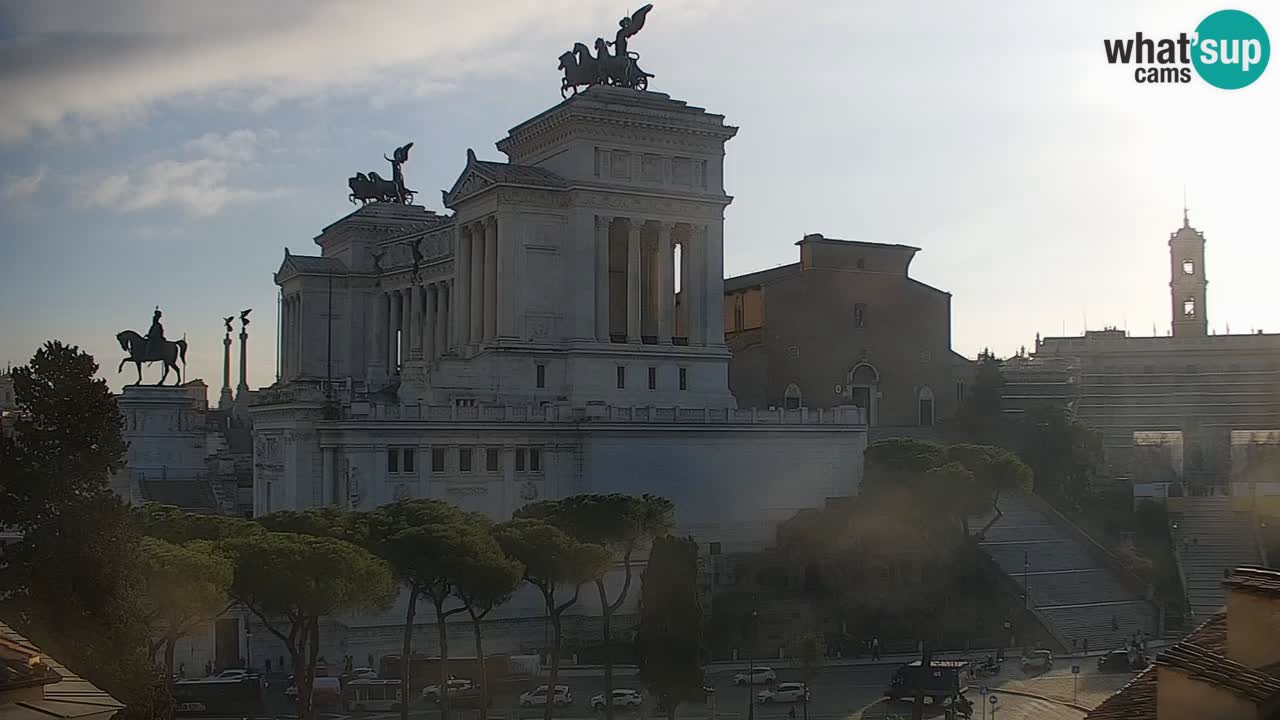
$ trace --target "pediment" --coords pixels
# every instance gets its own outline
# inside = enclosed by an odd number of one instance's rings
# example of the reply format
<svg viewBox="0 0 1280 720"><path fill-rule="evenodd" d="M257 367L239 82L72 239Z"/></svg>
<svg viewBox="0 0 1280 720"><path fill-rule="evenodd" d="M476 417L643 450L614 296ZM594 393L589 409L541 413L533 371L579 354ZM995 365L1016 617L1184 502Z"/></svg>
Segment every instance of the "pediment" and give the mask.
<svg viewBox="0 0 1280 720"><path fill-rule="evenodd" d="M482 191L496 184L495 180L479 163L473 150L467 149L467 163L462 172L449 191L443 193L443 202L446 207L452 208L454 204L465 198Z"/></svg>

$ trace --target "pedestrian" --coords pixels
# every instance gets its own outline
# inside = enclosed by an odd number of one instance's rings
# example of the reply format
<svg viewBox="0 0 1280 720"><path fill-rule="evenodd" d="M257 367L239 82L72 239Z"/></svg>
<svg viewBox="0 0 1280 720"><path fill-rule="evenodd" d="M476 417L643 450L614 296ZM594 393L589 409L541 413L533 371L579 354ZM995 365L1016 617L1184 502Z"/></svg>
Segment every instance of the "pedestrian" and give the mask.
<svg viewBox="0 0 1280 720"><path fill-rule="evenodd" d="M179 663L179 679L186 679L185 668L185 663Z"/></svg>
<svg viewBox="0 0 1280 720"><path fill-rule="evenodd" d="M878 661L880 657L880 643L878 637L873 637L871 648L871 659L874 661Z"/></svg>
<svg viewBox="0 0 1280 720"><path fill-rule="evenodd" d="M1087 637L1082 640L1082 653L1087 654L1088 652L1088 639Z"/></svg>
<svg viewBox="0 0 1280 720"><path fill-rule="evenodd" d="M270 675L272 670L272 663L269 657L264 660L265 666L265 670L266 674Z"/></svg>

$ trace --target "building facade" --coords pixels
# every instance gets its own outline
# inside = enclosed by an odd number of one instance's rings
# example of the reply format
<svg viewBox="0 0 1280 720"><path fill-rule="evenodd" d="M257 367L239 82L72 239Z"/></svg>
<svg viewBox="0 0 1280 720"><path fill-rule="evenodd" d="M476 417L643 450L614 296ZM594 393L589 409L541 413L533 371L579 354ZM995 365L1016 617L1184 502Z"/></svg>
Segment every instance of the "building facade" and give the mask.
<svg viewBox="0 0 1280 720"><path fill-rule="evenodd" d="M1117 328L1086 332L1081 337L1037 337L1033 354L1008 360L1003 364L1005 410L1016 413L1038 404L1065 404L1102 435L1107 475L1114 478L1149 480L1154 464L1169 467L1168 475L1185 481L1193 488L1226 490L1232 476L1257 476L1241 465L1241 459L1268 455L1250 451L1248 446L1273 444L1280 428L1280 334L1209 334L1204 256L1205 237L1185 221L1169 238L1171 332L1168 336L1134 337Z"/></svg>
<svg viewBox="0 0 1280 720"><path fill-rule="evenodd" d="M258 392L253 405L255 513L329 505L362 510L405 498L439 498L502 521L527 502L585 492L656 493L675 502L677 532L693 534L706 547L751 549L772 542L778 521L801 509L858 493L866 437L864 415L855 408L770 410L741 407L729 389L729 357L722 321L723 274L724 145L736 132L722 117L655 93L596 86L513 128L498 145L508 162L482 161L470 150L459 178L443 197L449 216L399 203L370 203L329 226L316 238L318 257L287 253L275 277L281 291L280 381ZM498 650L535 648L543 639L537 598L518 598L502 609ZM398 609L382 615L348 619L342 642L353 648L384 642L394 652Z"/></svg>
<svg viewBox="0 0 1280 720"><path fill-rule="evenodd" d="M838 240L811 233L798 242L800 262L726 279L723 311L727 342L732 351L729 386L741 403L760 407L828 409L854 405L867 414L872 436L910 433L953 415L962 403L973 371L971 362L951 350L950 294L910 278L909 267L918 247Z"/></svg>

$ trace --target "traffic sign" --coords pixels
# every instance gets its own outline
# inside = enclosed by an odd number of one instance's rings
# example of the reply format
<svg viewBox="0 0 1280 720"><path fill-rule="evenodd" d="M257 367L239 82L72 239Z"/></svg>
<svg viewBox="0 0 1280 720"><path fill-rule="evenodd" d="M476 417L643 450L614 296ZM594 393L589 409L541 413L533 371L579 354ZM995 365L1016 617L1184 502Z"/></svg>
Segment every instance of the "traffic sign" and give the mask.
<svg viewBox="0 0 1280 720"><path fill-rule="evenodd" d="M983 686L981 687L980 688L980 695L984 696L988 694L989 690L987 686Z"/></svg>
<svg viewBox="0 0 1280 720"><path fill-rule="evenodd" d="M1080 674L1080 664L1073 664L1071 668L1071 672L1076 675Z"/></svg>
<svg viewBox="0 0 1280 720"><path fill-rule="evenodd" d="M998 697L994 694L989 696L989 701L993 706L997 704L998 702Z"/></svg>

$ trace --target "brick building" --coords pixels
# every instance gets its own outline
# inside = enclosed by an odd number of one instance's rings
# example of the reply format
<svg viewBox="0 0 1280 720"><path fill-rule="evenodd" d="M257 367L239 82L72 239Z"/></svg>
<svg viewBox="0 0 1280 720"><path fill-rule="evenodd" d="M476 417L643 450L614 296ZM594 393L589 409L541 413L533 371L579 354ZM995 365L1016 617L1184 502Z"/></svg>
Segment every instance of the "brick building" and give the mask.
<svg viewBox="0 0 1280 720"><path fill-rule="evenodd" d="M909 267L918 247L832 239L813 233L799 240L800 262L726 279L724 317L727 343L733 352L730 368L730 387L742 406L825 409L852 404L867 409L873 435L901 434L909 428L928 427L956 413L974 369L971 362L951 350L950 294L909 277Z"/></svg>

